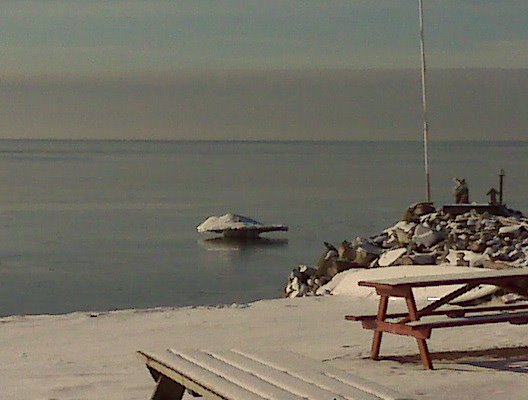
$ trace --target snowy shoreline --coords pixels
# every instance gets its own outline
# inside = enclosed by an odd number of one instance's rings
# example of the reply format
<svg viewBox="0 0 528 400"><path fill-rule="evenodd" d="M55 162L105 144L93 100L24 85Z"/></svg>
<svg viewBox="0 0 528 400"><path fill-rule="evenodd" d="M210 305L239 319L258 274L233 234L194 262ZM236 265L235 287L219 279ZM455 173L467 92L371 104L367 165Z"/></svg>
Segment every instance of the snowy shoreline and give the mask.
<svg viewBox="0 0 528 400"><path fill-rule="evenodd" d="M356 291L349 277L347 294L289 299L262 300L253 303L203 307L162 308L94 313L82 312L60 315L15 316L0 318L0 356L3 361L0 373L0 385L4 388L2 399L147 399L152 392L153 383L145 367L135 355L136 350L163 351L168 347L217 349L258 347L260 351L286 349L376 381L417 399L448 399L463 396L467 399L522 399L528 389L524 374L528 359L528 340L525 327L504 324L441 330L435 333L429 342L437 371L424 371L417 356L416 342L410 338L388 335L383 341L382 354L388 359L378 362L369 360L371 332L361 328L361 324L345 321L344 315L354 313L371 313L377 309L377 299L364 291ZM403 303L396 301L390 304L392 310L402 309ZM418 293L418 302L424 303L429 293Z"/></svg>

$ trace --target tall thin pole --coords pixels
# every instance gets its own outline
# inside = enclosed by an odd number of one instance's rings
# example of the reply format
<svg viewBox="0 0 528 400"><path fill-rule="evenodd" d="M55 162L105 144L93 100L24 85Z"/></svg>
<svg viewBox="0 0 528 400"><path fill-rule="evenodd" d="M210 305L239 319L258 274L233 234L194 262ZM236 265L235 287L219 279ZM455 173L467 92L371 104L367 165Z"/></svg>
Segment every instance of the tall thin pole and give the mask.
<svg viewBox="0 0 528 400"><path fill-rule="evenodd" d="M425 55L424 32L423 7L422 0L419 0L419 10L420 32L421 58L421 65L422 67L421 72L423 116L423 134L424 156L424 161L426 185L426 202L431 202L429 167L428 156L428 132L427 109L427 105L426 101L427 97L426 84L426 64Z"/></svg>

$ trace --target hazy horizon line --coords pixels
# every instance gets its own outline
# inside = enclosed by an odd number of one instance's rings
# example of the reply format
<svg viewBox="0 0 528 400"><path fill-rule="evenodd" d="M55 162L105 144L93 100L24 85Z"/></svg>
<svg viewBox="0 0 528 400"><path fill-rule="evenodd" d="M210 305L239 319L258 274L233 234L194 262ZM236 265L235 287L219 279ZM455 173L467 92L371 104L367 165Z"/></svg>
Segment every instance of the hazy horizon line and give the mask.
<svg viewBox="0 0 528 400"><path fill-rule="evenodd" d="M268 139L257 140L251 139L147 139L122 139L118 138L114 139L74 138L0 138L0 142L10 141L57 142L130 142L172 143L170 142L179 143L293 143L316 143L320 144L329 143L385 143L389 142L400 143L422 143L423 141L418 139L414 140L402 139L375 139L371 140L361 139L345 139L347 140L338 139ZM486 142L491 144L496 143L528 143L528 139L524 140L503 140L499 139L495 140L479 139L449 139L439 140L429 139L429 143L481 143Z"/></svg>
<svg viewBox="0 0 528 400"><path fill-rule="evenodd" d="M295 73L316 74L334 72L404 72L419 71L421 66L411 67L379 67L371 68L341 67L334 67L314 68L306 67L256 68L219 68L197 69L182 69L170 71L162 71L145 73L125 72L113 72L93 74L82 73L22 74L14 74L6 73L0 74L0 83L40 82L44 81L53 82L98 81L152 81L169 80L173 78L211 76L216 77L236 75L275 74L286 74ZM491 71L528 71L528 67L428 67L428 72L455 71L474 71L478 72Z"/></svg>

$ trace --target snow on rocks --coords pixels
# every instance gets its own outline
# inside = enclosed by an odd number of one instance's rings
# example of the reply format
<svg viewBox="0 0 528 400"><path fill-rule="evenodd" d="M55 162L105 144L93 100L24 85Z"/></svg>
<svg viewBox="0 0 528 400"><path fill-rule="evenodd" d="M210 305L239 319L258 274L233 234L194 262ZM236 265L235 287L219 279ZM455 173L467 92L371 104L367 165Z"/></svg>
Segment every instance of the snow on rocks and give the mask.
<svg viewBox="0 0 528 400"><path fill-rule="evenodd" d="M316 268L304 265L301 265L292 271L289 277L288 283L285 289L286 296L291 298L296 297L300 297L311 294L310 288L313 284L313 278L317 270Z"/></svg>
<svg viewBox="0 0 528 400"><path fill-rule="evenodd" d="M399 249L390 250L382 254L381 255L378 261L378 265L381 267L384 267L392 265L403 255L407 252L407 248L397 248Z"/></svg>
<svg viewBox="0 0 528 400"><path fill-rule="evenodd" d="M412 242L419 246L430 247L443 240L444 236L442 230L437 231L425 226L421 224L416 227L416 228L412 237Z"/></svg>
<svg viewBox="0 0 528 400"><path fill-rule="evenodd" d="M339 273L349 269L387 268L400 265L438 265L443 264L462 267L473 267L508 268L528 266L528 219L518 211L510 210L508 216L493 215L487 212L481 213L473 210L455 216L441 210L437 211L430 203L418 203L408 208L402 221L369 238L358 237L350 241L345 240L338 248L325 242L327 249L315 267L304 270L302 279L298 285L294 282L291 274L285 292L286 297L294 297L311 294L322 293L317 289L326 284Z"/></svg>

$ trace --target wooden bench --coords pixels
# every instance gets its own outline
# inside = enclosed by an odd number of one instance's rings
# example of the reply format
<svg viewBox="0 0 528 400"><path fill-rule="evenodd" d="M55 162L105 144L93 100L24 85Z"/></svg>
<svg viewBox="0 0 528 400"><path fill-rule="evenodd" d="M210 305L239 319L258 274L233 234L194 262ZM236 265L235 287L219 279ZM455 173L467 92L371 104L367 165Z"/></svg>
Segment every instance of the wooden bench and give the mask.
<svg viewBox="0 0 528 400"><path fill-rule="evenodd" d="M428 313L428 315L445 315L452 318L459 317L463 317L467 314L476 313L482 313L496 311L502 311L506 312L509 311L528 310L528 303L522 302L524 303L513 304L509 304L494 306L479 306L457 307L451 307L437 310L433 310ZM363 315L346 315L345 320L367 322L363 325L370 325L370 321L376 320L378 314L367 314ZM404 312L400 313L390 313L386 314L385 318L388 319L403 318L408 316L408 312ZM370 326L365 326L365 328L370 329Z"/></svg>
<svg viewBox="0 0 528 400"><path fill-rule="evenodd" d="M161 354L152 354L140 351L138 353L156 382L156 387L151 400L178 400L182 398L186 389L195 396L202 396L207 399L224 400L297 400L304 399L317 400L403 400L408 398L375 383L322 363L288 351L266 354L236 350L222 351L177 351L171 349Z"/></svg>
<svg viewBox="0 0 528 400"><path fill-rule="evenodd" d="M514 324L528 324L528 314L528 303L507 305L441 308L445 305L478 286L482 284L496 285L508 291L528 296L528 267L503 270L485 270L478 272L410 277L371 281L361 281L358 285L373 287L380 298L377 314L361 315L356 316L350 315L345 316L346 320L361 321L364 329L371 329L375 331L372 343L371 359L378 360L383 332L416 337L423 365L427 369L433 369L432 363L426 340L430 338L432 329L508 322ZM419 310L417 308L412 289L419 287L442 286L447 285L463 285L457 289ZM389 297L400 297L405 299L408 311L404 313L387 313Z"/></svg>

